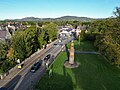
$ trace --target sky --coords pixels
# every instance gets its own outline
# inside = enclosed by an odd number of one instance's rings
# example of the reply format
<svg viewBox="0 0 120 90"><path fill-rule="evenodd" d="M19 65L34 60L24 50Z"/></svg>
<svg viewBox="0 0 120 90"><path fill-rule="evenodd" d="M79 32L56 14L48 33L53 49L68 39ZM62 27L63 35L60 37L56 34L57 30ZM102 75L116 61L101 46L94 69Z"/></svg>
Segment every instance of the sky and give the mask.
<svg viewBox="0 0 120 90"><path fill-rule="evenodd" d="M71 16L87 17L94 18L105 18L113 16L113 12L117 6L120 7L120 0L0 0L0 20L9 19L18 19L26 17L31 17L48 18L55 18L68 15Z"/></svg>

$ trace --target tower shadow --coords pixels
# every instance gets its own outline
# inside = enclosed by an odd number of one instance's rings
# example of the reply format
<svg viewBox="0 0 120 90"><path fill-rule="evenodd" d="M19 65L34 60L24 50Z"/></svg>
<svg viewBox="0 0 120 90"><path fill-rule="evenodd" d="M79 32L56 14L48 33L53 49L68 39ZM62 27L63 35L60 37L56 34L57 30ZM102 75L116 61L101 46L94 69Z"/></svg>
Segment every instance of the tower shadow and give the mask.
<svg viewBox="0 0 120 90"><path fill-rule="evenodd" d="M69 52L67 44L65 44L66 51L68 59L69 62Z"/></svg>
<svg viewBox="0 0 120 90"><path fill-rule="evenodd" d="M67 76L67 74L65 66L63 64L63 72L64 76Z"/></svg>

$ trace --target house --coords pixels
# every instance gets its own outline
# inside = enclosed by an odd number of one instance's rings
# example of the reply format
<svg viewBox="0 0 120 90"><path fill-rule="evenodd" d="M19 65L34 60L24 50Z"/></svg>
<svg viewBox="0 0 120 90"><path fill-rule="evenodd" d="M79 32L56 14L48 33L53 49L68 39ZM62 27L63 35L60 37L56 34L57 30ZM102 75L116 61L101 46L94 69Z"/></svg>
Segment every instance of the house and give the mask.
<svg viewBox="0 0 120 90"><path fill-rule="evenodd" d="M81 32L82 26L78 26L76 30L76 36L78 37L79 36Z"/></svg>
<svg viewBox="0 0 120 90"><path fill-rule="evenodd" d="M72 28L74 27L70 24L66 24L65 27L68 28Z"/></svg>
<svg viewBox="0 0 120 90"><path fill-rule="evenodd" d="M60 36L69 36L73 33L63 30L65 31L60 32Z"/></svg>
<svg viewBox="0 0 120 90"><path fill-rule="evenodd" d="M12 37L12 35L8 32L10 31L4 30L0 30L0 41L3 41L8 42Z"/></svg>
<svg viewBox="0 0 120 90"><path fill-rule="evenodd" d="M2 30L2 27L0 25L0 30Z"/></svg>

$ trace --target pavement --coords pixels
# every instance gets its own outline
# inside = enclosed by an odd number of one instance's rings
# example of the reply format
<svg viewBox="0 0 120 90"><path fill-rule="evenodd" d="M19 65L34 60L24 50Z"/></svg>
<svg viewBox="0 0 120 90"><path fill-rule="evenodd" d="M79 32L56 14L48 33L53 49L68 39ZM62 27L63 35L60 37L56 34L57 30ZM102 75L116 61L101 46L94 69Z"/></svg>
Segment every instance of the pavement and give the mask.
<svg viewBox="0 0 120 90"><path fill-rule="evenodd" d="M86 51L82 52L84 51L74 51L74 53L79 54L96 54L100 55L100 53L98 52L88 51L84 52ZM70 50L66 51L66 52L70 52L68 51Z"/></svg>
<svg viewBox="0 0 120 90"><path fill-rule="evenodd" d="M85 52L81 51L83 52L79 51L75 51L75 53L80 54L101 54L98 52L91 52L93 51L89 52Z"/></svg>

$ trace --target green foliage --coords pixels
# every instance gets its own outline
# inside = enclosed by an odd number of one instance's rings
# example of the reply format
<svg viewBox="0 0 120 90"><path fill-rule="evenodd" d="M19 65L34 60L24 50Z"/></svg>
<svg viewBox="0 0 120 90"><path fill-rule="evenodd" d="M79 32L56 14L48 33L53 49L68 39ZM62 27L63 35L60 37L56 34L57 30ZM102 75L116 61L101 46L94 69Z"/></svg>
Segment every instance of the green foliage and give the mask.
<svg viewBox="0 0 120 90"><path fill-rule="evenodd" d="M95 43L95 45L102 54L108 58L110 62L119 66L120 64L120 24L119 20L120 22L119 14L119 10L116 10L116 14L117 12L118 14L117 18L115 18L107 19L103 21L99 21L99 23L96 23L96 27L95 25L94 29L99 31L96 31L102 33L98 36L97 37Z"/></svg>
<svg viewBox="0 0 120 90"><path fill-rule="evenodd" d="M116 14L114 15L120 19L120 7L116 7L115 11L112 13Z"/></svg>
<svg viewBox="0 0 120 90"><path fill-rule="evenodd" d="M2 68L0 68L0 74L3 74L4 72Z"/></svg>
<svg viewBox="0 0 120 90"><path fill-rule="evenodd" d="M19 31L21 32L16 32L14 36L13 35L12 46L15 51L16 55L19 55L15 57L18 57L16 58L23 59L25 56L25 50L24 52L25 48L24 43L25 45L24 39L24 35L23 31Z"/></svg>
<svg viewBox="0 0 120 90"><path fill-rule="evenodd" d="M37 31L35 27L36 26L33 26L29 28L24 31L20 31L16 32L14 36L13 35L12 46L15 51L16 56L17 55L16 57L22 60L29 56L34 52L37 51L37 50L39 46L38 47L38 42L37 35L38 37L37 32Z"/></svg>
<svg viewBox="0 0 120 90"><path fill-rule="evenodd" d="M47 33L46 34L47 31L41 28L38 28L38 40L39 48L42 48L42 46L47 44L49 40L49 37Z"/></svg>
<svg viewBox="0 0 120 90"><path fill-rule="evenodd" d="M36 27L37 26L33 25L25 30L26 31L17 31L13 37L12 44L11 46L14 50L14 55L15 53L14 58L13 62L14 61L17 59L24 60L25 58L30 56L30 55L38 50L38 48L42 48L42 45L46 45L48 43L49 39L50 36L53 41L56 37L57 30L57 26L55 24L51 23L51 24L46 25L44 29L40 28L36 28Z"/></svg>
<svg viewBox="0 0 120 90"><path fill-rule="evenodd" d="M50 22L45 22L40 24L46 24L45 27L46 28L38 28L36 27L36 23L34 22L23 22L24 25L31 25L31 27L30 27L25 30L17 30L14 35L12 39L12 42L9 48L8 55L7 52L8 48L6 44L0 42L0 65L1 69L0 67L1 72L6 72L7 70L15 65L16 65L16 60L19 59L21 60L19 61L23 61L26 58L30 56L31 54L35 52L39 49L42 48L42 45L46 45L51 38L52 42L54 40L57 38L57 25L53 23L47 24Z"/></svg>
<svg viewBox="0 0 120 90"><path fill-rule="evenodd" d="M7 59L6 58L8 47L6 43L4 42L0 42L0 61L3 60Z"/></svg>
<svg viewBox="0 0 120 90"><path fill-rule="evenodd" d="M3 65L7 57L7 46L5 42L0 42L0 74L4 73L4 69Z"/></svg>
<svg viewBox="0 0 120 90"><path fill-rule="evenodd" d="M27 22L22 22L22 25L29 25L29 23Z"/></svg>
<svg viewBox="0 0 120 90"><path fill-rule="evenodd" d="M6 72L11 69L11 68L15 66L16 63L12 63L9 59L7 59L3 61L5 62L1 64L0 65L0 73L2 73L2 74Z"/></svg>
<svg viewBox="0 0 120 90"><path fill-rule="evenodd" d="M85 40L85 31L83 29L80 34L80 40L83 41Z"/></svg>
<svg viewBox="0 0 120 90"><path fill-rule="evenodd" d="M95 42L95 46L98 47L99 51L100 52L107 57L110 62L114 64L120 64L120 44L115 43L115 39L114 41L111 35L101 35L99 36L98 36Z"/></svg>
<svg viewBox="0 0 120 90"><path fill-rule="evenodd" d="M73 28L75 28L76 29L80 24L81 26L81 22L79 21L72 21L71 26L72 24Z"/></svg>
<svg viewBox="0 0 120 90"><path fill-rule="evenodd" d="M100 35L98 34L100 33L85 33L84 38L86 39L84 40L91 41L95 41L96 40L96 36Z"/></svg>
<svg viewBox="0 0 120 90"><path fill-rule="evenodd" d="M51 24L47 24L44 28L47 32L46 31L46 36L48 33L49 37L49 40L53 41L54 40L57 38L57 34L58 28L57 30L57 25L53 23L49 23Z"/></svg>

